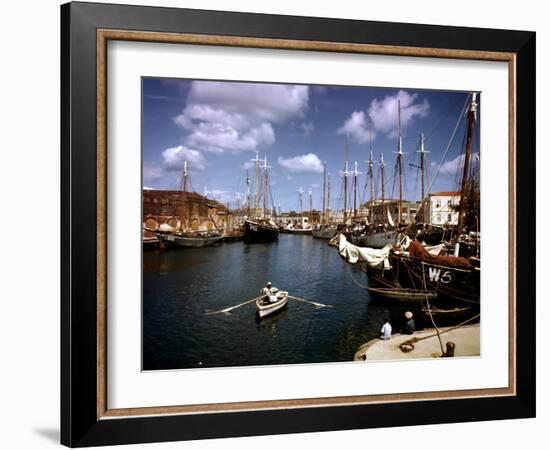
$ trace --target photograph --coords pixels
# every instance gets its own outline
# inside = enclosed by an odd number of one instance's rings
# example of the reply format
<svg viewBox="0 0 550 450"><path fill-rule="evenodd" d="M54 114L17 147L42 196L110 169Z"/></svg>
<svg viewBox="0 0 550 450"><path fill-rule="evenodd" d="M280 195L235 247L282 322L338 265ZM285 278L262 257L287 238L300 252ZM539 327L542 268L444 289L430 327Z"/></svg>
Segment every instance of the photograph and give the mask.
<svg viewBox="0 0 550 450"><path fill-rule="evenodd" d="M393 87L314 85L245 81L141 77L142 224L142 371L252 366L352 362L362 364L384 360L480 357L480 240L480 130L482 93Z"/></svg>

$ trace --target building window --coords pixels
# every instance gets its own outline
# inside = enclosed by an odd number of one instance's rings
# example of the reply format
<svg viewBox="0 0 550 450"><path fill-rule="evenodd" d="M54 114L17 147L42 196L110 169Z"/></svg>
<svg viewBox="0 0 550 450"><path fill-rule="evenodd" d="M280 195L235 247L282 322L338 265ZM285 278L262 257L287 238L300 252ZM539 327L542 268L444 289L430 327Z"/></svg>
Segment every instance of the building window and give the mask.
<svg viewBox="0 0 550 450"><path fill-rule="evenodd" d="M436 201L435 204L436 209L440 209L441 208L441 204L440 201Z"/></svg>
<svg viewBox="0 0 550 450"><path fill-rule="evenodd" d="M452 220L452 215L450 212L448 215L447 221L448 219L448 222L451 222Z"/></svg>

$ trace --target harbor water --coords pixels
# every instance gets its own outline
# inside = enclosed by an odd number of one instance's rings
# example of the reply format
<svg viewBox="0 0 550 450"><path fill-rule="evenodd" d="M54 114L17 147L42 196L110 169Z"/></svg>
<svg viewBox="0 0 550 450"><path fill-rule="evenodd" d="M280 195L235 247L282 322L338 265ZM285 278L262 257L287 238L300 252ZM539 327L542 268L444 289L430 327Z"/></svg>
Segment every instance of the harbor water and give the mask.
<svg viewBox="0 0 550 450"><path fill-rule="evenodd" d="M262 244L247 244L241 241L214 245L210 247L147 251L143 252L143 370L187 369L191 368L335 362L351 361L359 345L378 336L384 317L389 318L396 332L404 325L403 313L408 307L392 305L371 299L366 289L367 275L361 270L346 263L326 240L315 239L310 236L281 234L278 241ZM294 296L335 306L331 308L317 308L307 303L290 300L284 309L261 320L257 318L254 302L238 308L227 314L205 314L255 298L267 281ZM419 314L414 314L419 326Z"/></svg>

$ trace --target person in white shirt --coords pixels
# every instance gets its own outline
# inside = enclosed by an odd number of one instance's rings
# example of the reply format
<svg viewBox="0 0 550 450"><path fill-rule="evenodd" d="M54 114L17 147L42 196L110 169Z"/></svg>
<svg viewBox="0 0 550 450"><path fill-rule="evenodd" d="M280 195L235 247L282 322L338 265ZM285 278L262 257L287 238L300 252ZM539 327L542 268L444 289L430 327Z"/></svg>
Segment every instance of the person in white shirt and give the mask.
<svg viewBox="0 0 550 450"><path fill-rule="evenodd" d="M277 297L276 293L278 289L273 287L271 282L268 282L265 287L261 290L261 294L265 295L268 299L270 303L274 303L277 301Z"/></svg>
<svg viewBox="0 0 550 450"><path fill-rule="evenodd" d="M389 319L384 319L384 323L381 329L380 334L381 332L380 338L384 340L388 340L391 338L392 328L389 322Z"/></svg>

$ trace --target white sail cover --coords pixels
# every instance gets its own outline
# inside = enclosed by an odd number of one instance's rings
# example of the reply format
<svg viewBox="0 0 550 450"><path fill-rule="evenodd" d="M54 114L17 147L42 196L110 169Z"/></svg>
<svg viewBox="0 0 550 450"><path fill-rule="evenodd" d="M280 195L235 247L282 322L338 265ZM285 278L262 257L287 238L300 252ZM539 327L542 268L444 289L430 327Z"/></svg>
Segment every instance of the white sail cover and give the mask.
<svg viewBox="0 0 550 450"><path fill-rule="evenodd" d="M429 253L436 256L440 254L444 246L444 244L440 244L438 245L432 246L428 246L424 245L425 248L428 252Z"/></svg>
<svg viewBox="0 0 550 450"><path fill-rule="evenodd" d="M387 270L390 268L388 257L391 248L391 244L381 249L375 249L367 247L358 247L347 241L346 237L342 234L339 234L332 239L331 244L337 246L340 255L346 259L349 263L354 264L358 262L366 262L369 267Z"/></svg>
<svg viewBox="0 0 550 450"><path fill-rule="evenodd" d="M387 214L388 222L391 227L395 227L393 220L390 213L389 209L387 209Z"/></svg>
<svg viewBox="0 0 550 450"><path fill-rule="evenodd" d="M158 230L162 232L171 232L175 231L175 228L165 223L163 223L159 225Z"/></svg>

